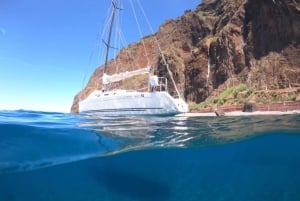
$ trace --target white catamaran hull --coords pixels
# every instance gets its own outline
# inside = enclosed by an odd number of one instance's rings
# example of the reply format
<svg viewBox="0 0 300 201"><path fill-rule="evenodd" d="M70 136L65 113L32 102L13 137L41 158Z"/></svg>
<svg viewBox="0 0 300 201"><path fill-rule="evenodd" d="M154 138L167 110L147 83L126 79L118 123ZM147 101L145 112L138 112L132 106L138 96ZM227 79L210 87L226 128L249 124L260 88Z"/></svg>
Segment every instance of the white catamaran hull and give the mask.
<svg viewBox="0 0 300 201"><path fill-rule="evenodd" d="M166 91L152 92L144 92L132 91L118 90L116 91L111 91L107 92L95 91L83 101L79 102L79 112L90 113L96 113L102 115L170 115L187 112L188 108L187 104L181 99L176 99L169 95Z"/></svg>

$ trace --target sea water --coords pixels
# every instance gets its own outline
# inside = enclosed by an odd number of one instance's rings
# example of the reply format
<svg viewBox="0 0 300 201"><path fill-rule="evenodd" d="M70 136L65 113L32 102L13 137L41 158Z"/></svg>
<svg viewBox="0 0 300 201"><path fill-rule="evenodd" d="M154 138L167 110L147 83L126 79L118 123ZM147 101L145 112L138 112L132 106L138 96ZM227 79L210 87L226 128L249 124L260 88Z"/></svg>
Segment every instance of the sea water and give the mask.
<svg viewBox="0 0 300 201"><path fill-rule="evenodd" d="M97 116L25 111L0 111L0 201L137 201L248 201L300 201L300 115L224 117L101 117Z"/></svg>

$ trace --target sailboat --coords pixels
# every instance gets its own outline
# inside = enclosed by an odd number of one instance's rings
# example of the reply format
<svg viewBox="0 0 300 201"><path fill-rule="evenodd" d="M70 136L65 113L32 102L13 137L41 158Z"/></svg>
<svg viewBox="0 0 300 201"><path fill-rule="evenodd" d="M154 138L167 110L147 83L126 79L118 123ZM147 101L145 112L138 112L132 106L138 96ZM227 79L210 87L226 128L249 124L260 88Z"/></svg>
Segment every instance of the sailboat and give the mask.
<svg viewBox="0 0 300 201"><path fill-rule="evenodd" d="M168 91L168 81L166 77L159 77L156 75L151 75L151 66L147 66L136 70L119 73L111 75L107 74L109 51L111 47L110 44L114 22L116 14L120 9L118 4L118 0L112 0L112 13L110 18L108 39L105 43L106 47L105 65L104 66L102 81L102 90L95 90L86 98L79 101L79 113L88 113L100 115L173 115L188 112L188 106L184 99L181 96L178 90L169 67L162 53L161 56L163 60L177 94L177 97L172 97ZM147 90L141 91L133 90L115 89L111 90L110 88L111 84L137 75L141 75L143 74L148 74L149 86ZM161 51L157 41L158 49Z"/></svg>

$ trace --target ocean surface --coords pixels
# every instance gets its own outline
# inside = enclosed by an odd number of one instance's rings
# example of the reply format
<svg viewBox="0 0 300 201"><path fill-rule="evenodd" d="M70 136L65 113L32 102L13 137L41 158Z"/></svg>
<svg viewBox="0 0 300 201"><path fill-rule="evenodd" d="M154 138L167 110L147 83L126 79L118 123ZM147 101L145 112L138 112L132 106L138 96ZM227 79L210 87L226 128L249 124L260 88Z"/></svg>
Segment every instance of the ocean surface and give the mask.
<svg viewBox="0 0 300 201"><path fill-rule="evenodd" d="M300 201L300 115L224 117L103 117L57 113L24 111L0 111L0 201L185 201Z"/></svg>

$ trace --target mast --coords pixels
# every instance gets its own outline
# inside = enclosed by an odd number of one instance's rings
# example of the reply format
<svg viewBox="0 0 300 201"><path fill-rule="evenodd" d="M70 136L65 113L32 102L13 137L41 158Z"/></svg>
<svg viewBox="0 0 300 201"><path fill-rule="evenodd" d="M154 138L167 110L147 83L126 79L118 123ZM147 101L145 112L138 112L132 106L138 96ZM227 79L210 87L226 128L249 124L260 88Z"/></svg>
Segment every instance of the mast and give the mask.
<svg viewBox="0 0 300 201"><path fill-rule="evenodd" d="M107 43L104 42L106 46L106 51L105 62L103 74L103 78L102 78L103 80L105 76L107 71L108 58L110 46L112 32L114 24L114 20L116 13L117 9L119 9L118 6L118 0L112 0L113 9L112 12L112 16L110 24L109 33ZM102 91L106 91L106 87L104 83L104 81L102 81Z"/></svg>

